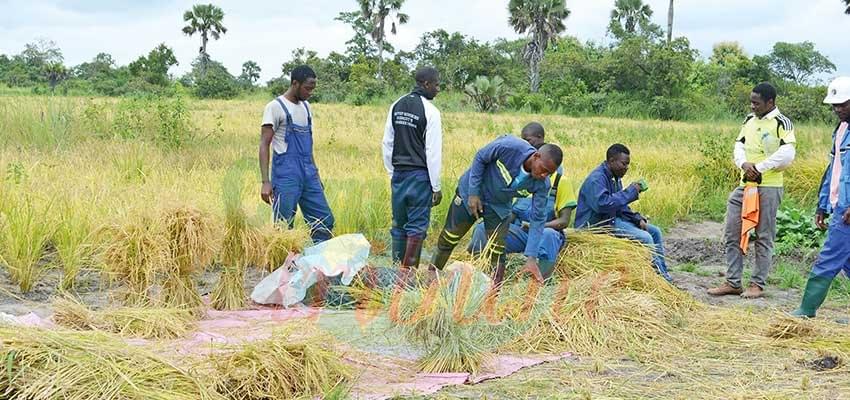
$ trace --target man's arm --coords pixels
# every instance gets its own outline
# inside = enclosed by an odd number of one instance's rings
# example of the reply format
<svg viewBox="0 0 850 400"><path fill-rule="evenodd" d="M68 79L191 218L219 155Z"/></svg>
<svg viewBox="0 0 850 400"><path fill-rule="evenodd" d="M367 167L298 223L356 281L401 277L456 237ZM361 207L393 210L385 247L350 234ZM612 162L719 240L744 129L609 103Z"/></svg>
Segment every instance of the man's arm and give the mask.
<svg viewBox="0 0 850 400"><path fill-rule="evenodd" d="M573 212L576 207L565 207L559 211L556 218L548 222L543 226L546 228L551 228L557 230L561 230L565 229L570 226L571 221Z"/></svg>
<svg viewBox="0 0 850 400"><path fill-rule="evenodd" d="M539 253L540 242L542 238L543 229L546 221L546 206L548 195L548 184L546 190L539 190L534 192L532 196L532 201L531 210L529 210L529 218L530 216L528 237L524 253L525 257L536 258Z"/></svg>
<svg viewBox="0 0 850 400"><path fill-rule="evenodd" d="M432 189L432 192L437 193L441 191L441 186L442 142L441 115L435 107L426 107L426 116L427 122L425 136L425 142L426 162Z"/></svg>
<svg viewBox="0 0 850 400"><path fill-rule="evenodd" d="M384 136L382 142L382 155L384 166L391 178L394 171L392 163L392 159L394 144L394 130L392 122L392 116L394 105L389 110L386 122Z"/></svg>
<svg viewBox="0 0 850 400"><path fill-rule="evenodd" d="M641 214L634 211L627 205L625 205L620 213L620 217L632 223L637 226L640 226L640 222L647 220Z"/></svg>
<svg viewBox="0 0 850 400"><path fill-rule="evenodd" d="M497 160L503 149L503 145L497 140L496 140L483 147L476 153L469 171L469 195L478 197L480 194L480 187L482 183L483 175L486 165L491 163Z"/></svg>
<svg viewBox="0 0 850 400"><path fill-rule="evenodd" d="M591 202L590 206L596 213L605 214L619 213L621 209L639 198L639 190L633 185L629 185L623 190L616 193L612 193L608 190L607 185L603 176L596 176L593 181L593 197L597 202Z"/></svg>
<svg viewBox="0 0 850 400"><path fill-rule="evenodd" d="M270 204L273 194L273 190L270 181L270 173L269 169L270 159L270 149L272 140L274 136L274 131L271 125L263 125L261 128L261 134L259 144L259 164L262 182L261 191L261 199L268 204Z"/></svg>
<svg viewBox="0 0 850 400"><path fill-rule="evenodd" d="M777 133L780 140L780 145L778 149L766 159L754 166L759 172L763 172L776 169L780 171L785 169L793 162L796 153L795 148L795 144L796 140L793 125L787 117L781 116L777 118Z"/></svg>

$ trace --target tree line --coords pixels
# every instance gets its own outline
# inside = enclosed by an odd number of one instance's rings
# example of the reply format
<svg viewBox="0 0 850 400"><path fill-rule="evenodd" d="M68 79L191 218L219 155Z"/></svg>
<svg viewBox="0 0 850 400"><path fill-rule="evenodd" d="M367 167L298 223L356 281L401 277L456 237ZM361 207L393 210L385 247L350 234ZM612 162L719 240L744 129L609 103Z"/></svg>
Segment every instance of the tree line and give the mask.
<svg viewBox="0 0 850 400"><path fill-rule="evenodd" d="M281 93L288 85L287 73L297 64L310 64L322 81L314 96L314 101L341 102L356 104L382 103L412 88L411 72L420 65L432 65L441 72L443 87L455 101L449 106L490 112L504 110L669 119L714 119L736 117L747 111L749 90L758 82L769 81L779 88L783 111L799 120L828 121L832 114L818 99L824 91L820 78L835 71L835 65L810 42L792 43L776 42L768 54L748 55L737 42L716 43L708 57L702 57L685 37L673 35L674 0L669 1L666 29L652 22L653 10L641 0L616 0L608 24L609 43L585 42L564 34L571 13L565 0L508 0L509 23L521 38L481 41L464 34L440 29L423 34L414 49L398 50L386 40L414 17L403 12L404 0L355 0L353 10L339 13L335 20L350 26L354 34L345 42L346 50L322 57L308 48L298 48L282 65L279 77L260 84L260 66L253 60L244 61L239 75L234 75L209 54L210 41L221 40L227 33L224 10L212 4L198 4L185 12L183 34L200 38L200 48L189 72L176 78L168 71L178 63L172 49L163 43L127 65L119 66L109 53L99 53L92 60L73 67L65 66L61 50L52 41L40 40L26 45L20 55L0 55L0 82L10 87L32 88L33 93L88 94L112 96L169 95L186 90L200 98L231 98L247 92ZM850 14L850 0L841 0L846 7L843 11Z"/></svg>

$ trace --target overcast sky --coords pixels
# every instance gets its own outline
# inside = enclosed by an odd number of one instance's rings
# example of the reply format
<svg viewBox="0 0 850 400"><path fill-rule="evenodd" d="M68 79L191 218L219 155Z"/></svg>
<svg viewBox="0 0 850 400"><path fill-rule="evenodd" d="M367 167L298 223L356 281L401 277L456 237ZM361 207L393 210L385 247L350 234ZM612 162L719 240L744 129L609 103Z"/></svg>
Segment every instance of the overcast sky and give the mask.
<svg viewBox="0 0 850 400"><path fill-rule="evenodd" d="M170 70L176 77L184 73L197 53L200 38L182 35L182 15L195 1L140 1L114 0L73 1L47 0L0 0L0 54L18 54L28 42L43 38L55 41L62 50L68 66L91 60L99 52L108 52L123 66L163 42L175 50L180 65ZM843 3L839 0L676 0L674 36L686 36L703 57L710 55L712 44L723 41L738 41L750 55L767 53L776 41L799 42L809 40L838 66L837 75L850 73L850 54L847 50L847 36L850 17L843 14ZM229 29L220 41L210 41L208 51L214 59L219 60L235 75L239 75L243 61L254 60L262 67L262 81L280 75L281 64L299 47L306 47L325 55L331 51L342 51L352 32L349 27L333 19L340 12L354 10L355 0L315 0L298 2L259 0L234 1L211 1L225 11L224 25ZM412 50L423 33L441 28L450 32L457 31L487 42L499 37L512 38L518 37L507 24L507 0L407 0L403 9L412 18L389 40L397 49ZM566 22L567 33L582 40L607 41L606 26L614 0L566 0L571 13ZM655 12L653 20L665 27L668 0L647 0Z"/></svg>

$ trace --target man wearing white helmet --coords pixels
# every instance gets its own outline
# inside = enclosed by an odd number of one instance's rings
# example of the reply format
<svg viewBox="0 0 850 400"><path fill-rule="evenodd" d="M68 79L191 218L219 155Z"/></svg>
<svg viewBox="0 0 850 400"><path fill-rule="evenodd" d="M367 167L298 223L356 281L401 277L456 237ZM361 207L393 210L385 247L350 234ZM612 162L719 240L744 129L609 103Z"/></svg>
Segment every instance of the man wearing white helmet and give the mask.
<svg viewBox="0 0 850 400"><path fill-rule="evenodd" d="M819 255L811 270L800 307L791 313L796 316L812 318L825 299L832 281L842 269L850 277L850 132L847 127L850 120L850 77L838 77L830 83L824 103L830 104L840 121L832 136L830 160L821 182L815 224L822 230L827 229L827 219L832 215L831 221L829 221L827 238Z"/></svg>

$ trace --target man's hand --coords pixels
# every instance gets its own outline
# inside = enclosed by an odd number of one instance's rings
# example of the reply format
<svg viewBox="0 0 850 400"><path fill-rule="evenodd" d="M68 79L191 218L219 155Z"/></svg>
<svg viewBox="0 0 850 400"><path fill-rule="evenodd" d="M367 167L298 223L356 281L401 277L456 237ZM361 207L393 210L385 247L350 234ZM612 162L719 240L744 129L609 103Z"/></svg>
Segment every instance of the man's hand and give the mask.
<svg viewBox="0 0 850 400"><path fill-rule="evenodd" d="M629 187L633 187L637 192L641 192L642 187L640 183L640 182L637 181L630 183Z"/></svg>
<svg viewBox="0 0 850 400"><path fill-rule="evenodd" d="M641 219L638 226L639 226L640 229L646 231L647 229L647 222L645 219Z"/></svg>
<svg viewBox="0 0 850 400"><path fill-rule="evenodd" d="M521 275L528 274L532 275L533 278L539 283L543 283L544 280L539 268L537 260L535 257L528 257L528 258L521 272Z"/></svg>
<svg viewBox="0 0 850 400"><path fill-rule="evenodd" d="M432 192L432 207L436 207L437 206L441 203L442 199L442 194L441 190L436 192Z"/></svg>
<svg viewBox="0 0 850 400"><path fill-rule="evenodd" d="M523 221L521 224L521 229L526 232L528 232L530 228L530 224L527 222Z"/></svg>
<svg viewBox="0 0 850 400"><path fill-rule="evenodd" d="M744 177L746 181L756 182L761 178L761 173L757 170L754 163L748 162L744 162L741 167L744 173Z"/></svg>
<svg viewBox="0 0 850 400"><path fill-rule="evenodd" d="M265 203L270 204L274 195L273 185L269 182L263 182L261 188L261 198Z"/></svg>
<svg viewBox="0 0 850 400"><path fill-rule="evenodd" d="M845 224L850 225L850 208L848 208L843 215L843 220Z"/></svg>
<svg viewBox="0 0 850 400"><path fill-rule="evenodd" d="M816 212L815 217L815 224L817 228L821 230L825 230L827 229L826 218L827 218L824 212L820 210ZM847 216L846 212L844 216L845 218L845 223L847 220L846 218Z"/></svg>
<svg viewBox="0 0 850 400"><path fill-rule="evenodd" d="M479 196L470 195L468 199L468 206L473 215L476 219L480 218L484 211L483 204Z"/></svg>

